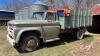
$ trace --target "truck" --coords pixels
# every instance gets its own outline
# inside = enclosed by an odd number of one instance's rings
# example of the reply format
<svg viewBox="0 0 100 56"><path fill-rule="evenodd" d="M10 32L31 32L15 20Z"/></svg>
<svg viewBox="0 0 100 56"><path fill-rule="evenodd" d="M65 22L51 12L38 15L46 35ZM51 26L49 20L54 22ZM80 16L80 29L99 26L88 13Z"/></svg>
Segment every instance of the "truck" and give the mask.
<svg viewBox="0 0 100 56"><path fill-rule="evenodd" d="M72 11L67 8L58 8L60 9L51 10L47 10L41 13L42 12L34 12L31 17L32 17L32 19L24 20L25 19L21 20L13 20L8 22L8 26L7 31L8 31L7 35L7 39L11 44L12 46L16 47L24 52L24 51L26 52L35 51L40 45L41 41L43 41L45 43L54 41L59 40L61 39L63 34L71 34L71 37L74 37L76 39L82 39L86 30L87 25L88 26L91 26L92 24L91 14L89 13L87 13L89 11L86 11L86 15L87 14L89 14L89 16L80 16L81 14L83 15L84 13L83 14L81 13L85 10L80 11L82 10L80 10L76 12L76 10L74 11ZM79 11L79 15L76 15L75 12L78 13Z"/></svg>

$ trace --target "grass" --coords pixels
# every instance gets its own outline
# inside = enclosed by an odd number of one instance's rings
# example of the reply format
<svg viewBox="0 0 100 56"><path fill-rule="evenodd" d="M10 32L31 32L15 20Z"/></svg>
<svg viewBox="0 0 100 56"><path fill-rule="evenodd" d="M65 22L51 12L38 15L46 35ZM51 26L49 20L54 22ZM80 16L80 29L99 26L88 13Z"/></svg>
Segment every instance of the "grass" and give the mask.
<svg viewBox="0 0 100 56"><path fill-rule="evenodd" d="M79 46L85 43L90 42L94 40L93 37L94 36L86 35L85 34L85 38L81 40L77 40L71 39L67 37L58 41L53 42L44 44L42 44L40 48L37 50L33 52L25 53L19 53L15 50L17 49L15 49L10 45L6 39L6 31L0 31L0 56L71 56L72 55L71 52L77 48L81 47Z"/></svg>
<svg viewBox="0 0 100 56"><path fill-rule="evenodd" d="M26 55L29 56L27 55L40 56L68 56L73 55L69 53L72 52L74 50L76 49L74 48L79 48L80 46L81 45L86 43L89 42L93 41L93 37L87 37L82 40L71 40L69 39L65 40L65 39L58 41L53 42L45 44L38 50L34 52L30 53L25 53L22 55ZM69 40L71 41L68 41Z"/></svg>

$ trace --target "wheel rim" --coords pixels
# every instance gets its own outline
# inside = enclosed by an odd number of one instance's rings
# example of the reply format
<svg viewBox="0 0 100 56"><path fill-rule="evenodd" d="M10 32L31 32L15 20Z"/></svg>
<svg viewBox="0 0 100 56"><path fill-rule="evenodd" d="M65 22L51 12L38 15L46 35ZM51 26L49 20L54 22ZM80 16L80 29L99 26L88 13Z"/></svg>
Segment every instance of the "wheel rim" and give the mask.
<svg viewBox="0 0 100 56"><path fill-rule="evenodd" d="M27 45L25 46L28 48L25 48L29 51L32 51L36 48L38 44L36 40L32 39L31 39L27 41Z"/></svg>
<svg viewBox="0 0 100 56"><path fill-rule="evenodd" d="M81 30L77 32L77 39L82 39L83 37L83 30L82 32Z"/></svg>

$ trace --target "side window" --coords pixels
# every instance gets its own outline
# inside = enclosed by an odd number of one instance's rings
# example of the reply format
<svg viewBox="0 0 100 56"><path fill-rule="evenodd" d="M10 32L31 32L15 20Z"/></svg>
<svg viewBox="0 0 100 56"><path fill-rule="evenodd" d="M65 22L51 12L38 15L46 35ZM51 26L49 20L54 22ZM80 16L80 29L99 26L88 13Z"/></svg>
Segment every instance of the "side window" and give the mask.
<svg viewBox="0 0 100 56"><path fill-rule="evenodd" d="M47 13L46 18L46 20L56 20L56 16L55 13Z"/></svg>

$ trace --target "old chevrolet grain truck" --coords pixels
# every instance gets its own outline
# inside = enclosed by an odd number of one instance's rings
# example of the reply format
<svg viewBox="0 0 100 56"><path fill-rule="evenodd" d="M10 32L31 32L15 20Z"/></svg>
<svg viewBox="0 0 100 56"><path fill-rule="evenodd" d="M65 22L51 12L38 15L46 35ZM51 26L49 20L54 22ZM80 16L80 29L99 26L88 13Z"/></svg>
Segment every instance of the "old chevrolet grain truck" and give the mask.
<svg viewBox="0 0 100 56"><path fill-rule="evenodd" d="M47 6L44 4L40 2L37 3L39 4L36 3L31 6L21 9L17 11L16 12L15 19L17 20L13 20L9 22L8 21L8 25L7 32L8 30L7 37L7 38L11 44L11 45L19 47L17 48L23 51L33 51L37 49L39 47L41 39L44 43L45 43L58 40L59 40L61 36L62 37L61 35L66 34L71 34L71 36L77 39L82 39L85 32L86 28L87 27L92 25L92 20L91 16L92 16L90 12L86 10L80 9L76 9L70 10L66 8L61 8L53 10L48 10L48 6Z"/></svg>

